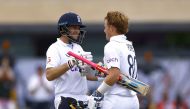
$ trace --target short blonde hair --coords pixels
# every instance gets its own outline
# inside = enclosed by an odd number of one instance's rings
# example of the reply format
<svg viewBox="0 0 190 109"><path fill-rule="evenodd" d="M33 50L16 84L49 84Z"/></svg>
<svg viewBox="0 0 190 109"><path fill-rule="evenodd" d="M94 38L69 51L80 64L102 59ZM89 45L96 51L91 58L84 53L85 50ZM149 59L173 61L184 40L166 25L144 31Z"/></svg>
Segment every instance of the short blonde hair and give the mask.
<svg viewBox="0 0 190 109"><path fill-rule="evenodd" d="M128 31L128 17L122 13L118 11L110 11L107 13L107 17L106 15L105 20L107 20L109 26L110 25L114 26L117 30L118 33L121 34L126 34Z"/></svg>

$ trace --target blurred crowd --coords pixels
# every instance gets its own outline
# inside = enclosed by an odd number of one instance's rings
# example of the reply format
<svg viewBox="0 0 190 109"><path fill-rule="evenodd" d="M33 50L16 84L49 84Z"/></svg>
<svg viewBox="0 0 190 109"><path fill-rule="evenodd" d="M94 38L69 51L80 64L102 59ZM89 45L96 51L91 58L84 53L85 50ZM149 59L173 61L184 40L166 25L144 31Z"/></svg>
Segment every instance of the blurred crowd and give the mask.
<svg viewBox="0 0 190 109"><path fill-rule="evenodd" d="M163 58L161 59L154 59L152 51L146 51L144 54L144 58L139 64L138 69L139 79L144 82L148 83L151 87L150 93L145 97L141 96L139 96L140 103L141 109L189 109L190 105L190 101L189 100L190 96L188 93L190 92L190 88L188 84L190 83L190 82L187 77L189 76L189 68L188 68L190 64L188 60L174 59Z"/></svg>
<svg viewBox="0 0 190 109"><path fill-rule="evenodd" d="M0 109L54 109L53 102L54 97L53 92L54 91L51 82L47 81L47 80L44 74L45 68L45 62L43 61L37 62L39 61L33 62L36 60L28 60L28 62L18 63L17 61L9 51L10 49L10 43L8 40L4 40L1 47L0 62ZM190 84L190 80L188 79L189 75L189 68L190 64L189 60L176 59L170 58L153 58L153 51L145 51L143 59L138 61L138 79L150 85L151 87L150 93L146 97L138 95L141 109L188 109L190 106ZM92 93L94 89L95 90L99 83L93 83L89 82L89 89ZM26 63L28 63L27 67Z"/></svg>
<svg viewBox="0 0 190 109"><path fill-rule="evenodd" d="M10 49L10 43L8 40L4 40L2 44L1 49L2 50L0 56L0 109L54 109L53 104L53 87L51 83L47 80L44 74L44 69L42 64L37 64L39 65L30 64L34 66L34 71L30 74L26 72L30 72L31 69L28 69L24 72L27 74L27 78L24 78L15 65L16 63L14 58L9 51Z"/></svg>

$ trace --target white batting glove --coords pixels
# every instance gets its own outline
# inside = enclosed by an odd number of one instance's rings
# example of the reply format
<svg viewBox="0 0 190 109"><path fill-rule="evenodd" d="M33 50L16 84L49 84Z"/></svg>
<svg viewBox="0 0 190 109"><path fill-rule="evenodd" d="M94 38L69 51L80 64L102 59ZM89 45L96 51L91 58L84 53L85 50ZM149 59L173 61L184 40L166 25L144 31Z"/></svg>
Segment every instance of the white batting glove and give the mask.
<svg viewBox="0 0 190 109"><path fill-rule="evenodd" d="M92 72L93 69L88 65L84 65L80 67L79 66L80 70L81 76L85 76L89 73Z"/></svg>
<svg viewBox="0 0 190 109"><path fill-rule="evenodd" d="M79 60L78 59L79 64L77 65L81 68L80 69L81 76L85 76L92 71L92 68L90 66L83 62ZM82 52L80 55L84 58L90 61L92 61L93 60L93 56L92 56L91 52Z"/></svg>
<svg viewBox="0 0 190 109"><path fill-rule="evenodd" d="M82 58L83 57L90 61L94 60L93 59L93 57L91 53L92 52L82 52L81 56L82 54Z"/></svg>
<svg viewBox="0 0 190 109"><path fill-rule="evenodd" d="M86 67L90 67L88 65L80 60L77 59L71 56L70 57L70 58L67 63L69 67L70 68L74 67L76 65L81 68L82 68L82 71L86 70ZM92 57L91 52L82 52L80 53L76 53L79 55L84 58L85 58L90 61L94 60L93 59L93 55Z"/></svg>
<svg viewBox="0 0 190 109"><path fill-rule="evenodd" d="M74 57L70 56L68 62L67 60L67 64L70 69L74 67L74 66L78 64L78 62Z"/></svg>
<svg viewBox="0 0 190 109"><path fill-rule="evenodd" d="M88 99L88 108L91 109L101 109L104 96L102 95L104 94L99 93L101 92L96 91L94 92L93 93Z"/></svg>
<svg viewBox="0 0 190 109"><path fill-rule="evenodd" d="M107 77L106 76L106 74L101 72L97 70L95 70L96 72L95 71L95 76L103 78ZM96 63L100 66L104 67L105 68L106 68L104 64L101 62ZM101 80L102 80L102 79L101 78Z"/></svg>

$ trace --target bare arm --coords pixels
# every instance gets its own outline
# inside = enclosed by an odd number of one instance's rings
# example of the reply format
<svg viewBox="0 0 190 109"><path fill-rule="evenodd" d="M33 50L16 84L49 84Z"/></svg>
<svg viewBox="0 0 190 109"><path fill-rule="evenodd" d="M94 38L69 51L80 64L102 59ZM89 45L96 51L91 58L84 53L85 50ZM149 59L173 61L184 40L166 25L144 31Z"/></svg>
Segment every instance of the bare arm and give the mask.
<svg viewBox="0 0 190 109"><path fill-rule="evenodd" d="M116 67L112 67L108 70L109 74L108 76L107 74L107 76L100 86L98 87L97 92L101 92L99 93L103 94L108 90L112 87L110 86L113 86L118 80L120 74L120 70Z"/></svg>
<svg viewBox="0 0 190 109"><path fill-rule="evenodd" d="M104 81L106 82L104 83L106 83L110 86L114 85L118 80L120 73L120 69L117 68L117 67L113 67L108 70L109 74L110 75L107 75Z"/></svg>
<svg viewBox="0 0 190 109"><path fill-rule="evenodd" d="M67 64L66 62L65 64L59 65L61 66L48 68L46 70L46 76L47 80L51 81L59 77L70 69Z"/></svg>
<svg viewBox="0 0 190 109"><path fill-rule="evenodd" d="M88 73L86 76L87 80L94 81L98 81L98 78L97 77L93 75Z"/></svg>

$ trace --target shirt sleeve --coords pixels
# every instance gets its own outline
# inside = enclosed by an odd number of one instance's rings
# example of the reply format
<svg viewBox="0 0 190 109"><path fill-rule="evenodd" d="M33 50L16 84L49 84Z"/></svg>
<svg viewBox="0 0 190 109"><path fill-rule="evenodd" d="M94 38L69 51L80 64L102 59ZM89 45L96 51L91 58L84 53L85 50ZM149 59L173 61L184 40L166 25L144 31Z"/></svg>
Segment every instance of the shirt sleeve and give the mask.
<svg viewBox="0 0 190 109"><path fill-rule="evenodd" d="M55 47L53 49L53 46L50 46L47 51L46 56L46 69L51 67L55 67L59 65L59 63L60 59L58 58L60 58L58 52Z"/></svg>
<svg viewBox="0 0 190 109"><path fill-rule="evenodd" d="M104 62L105 66L109 69L112 67L116 67L120 69L120 58L118 50L114 47L109 46L111 45L106 45L104 48Z"/></svg>

